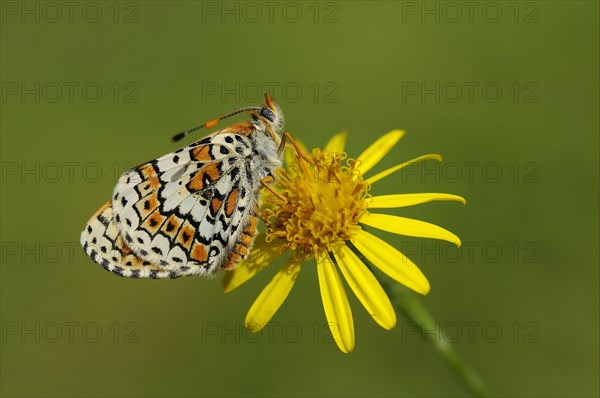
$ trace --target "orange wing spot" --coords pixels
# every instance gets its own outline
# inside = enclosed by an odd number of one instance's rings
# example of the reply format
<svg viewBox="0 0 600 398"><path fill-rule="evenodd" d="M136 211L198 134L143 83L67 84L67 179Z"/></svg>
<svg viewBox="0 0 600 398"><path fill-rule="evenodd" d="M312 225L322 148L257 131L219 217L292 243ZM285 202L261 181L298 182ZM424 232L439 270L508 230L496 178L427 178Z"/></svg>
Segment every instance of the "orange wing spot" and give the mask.
<svg viewBox="0 0 600 398"><path fill-rule="evenodd" d="M158 176L152 176L154 177L150 177L147 181L147 185L150 185L151 190L155 190L159 188L161 184L159 180Z"/></svg>
<svg viewBox="0 0 600 398"><path fill-rule="evenodd" d="M250 133L254 128L251 122L244 122L229 127L221 131L221 133L231 133L238 134L246 136L250 134Z"/></svg>
<svg viewBox="0 0 600 398"><path fill-rule="evenodd" d="M195 232L194 228L186 221L180 229L175 241L187 250L189 250L192 245L193 240Z"/></svg>
<svg viewBox="0 0 600 398"><path fill-rule="evenodd" d="M187 185L188 189L193 192L202 190L204 187L203 178L204 174L201 170L193 177Z"/></svg>
<svg viewBox="0 0 600 398"><path fill-rule="evenodd" d="M201 171L209 177L211 181L214 181L220 178L220 173L217 167L216 163L212 163L203 167Z"/></svg>
<svg viewBox="0 0 600 398"><path fill-rule="evenodd" d="M191 252L191 258L196 261L202 263L206 262L208 259L208 254L205 245L195 242L193 248Z"/></svg>
<svg viewBox="0 0 600 398"><path fill-rule="evenodd" d="M156 171L153 166L153 165L149 163L139 167L139 170L143 176L147 179L157 175Z"/></svg>
<svg viewBox="0 0 600 398"><path fill-rule="evenodd" d="M159 204L158 197L158 192L154 191L152 194L142 199L135 204L136 209L143 219L146 217L157 208Z"/></svg>
<svg viewBox="0 0 600 398"><path fill-rule="evenodd" d="M167 220L163 225L161 229L161 230L165 235L169 236L172 240L176 238L178 230L181 225L183 220L173 214Z"/></svg>
<svg viewBox="0 0 600 398"><path fill-rule="evenodd" d="M146 196L154 191L158 190L159 187L160 189L161 184L158 176L154 175L144 180L140 183L136 187L138 191L142 196L142 197Z"/></svg>
<svg viewBox="0 0 600 398"><path fill-rule="evenodd" d="M213 214L216 214L223 202L223 201L216 197L214 197L211 202L211 209Z"/></svg>
<svg viewBox="0 0 600 398"><path fill-rule="evenodd" d="M225 212L228 218L229 217L230 217L235 209L235 206L237 202L239 191L237 188L234 188L229 194L226 204Z"/></svg>
<svg viewBox="0 0 600 398"><path fill-rule="evenodd" d="M124 256L122 261L122 265L127 266L139 267L142 266L143 262L140 258L132 254L131 254Z"/></svg>
<svg viewBox="0 0 600 398"><path fill-rule="evenodd" d="M153 234L155 234L163 223L165 221L166 217L162 216L158 210L157 208L147 219L146 219L142 225L147 231Z"/></svg>
<svg viewBox="0 0 600 398"><path fill-rule="evenodd" d="M187 185L188 189L193 192L202 190L205 187L204 182L204 177L207 176L210 181L214 181L220 177L220 173L215 163L212 163L207 165L200 169Z"/></svg>
<svg viewBox="0 0 600 398"><path fill-rule="evenodd" d="M127 255L132 253L132 251L130 247L126 245L124 239L120 233L115 241L115 246L121 251L123 255Z"/></svg>
<svg viewBox="0 0 600 398"><path fill-rule="evenodd" d="M193 149L193 155L195 159L196 160L200 162L205 162L210 161L214 158L210 155L210 145L203 145L197 147Z"/></svg>

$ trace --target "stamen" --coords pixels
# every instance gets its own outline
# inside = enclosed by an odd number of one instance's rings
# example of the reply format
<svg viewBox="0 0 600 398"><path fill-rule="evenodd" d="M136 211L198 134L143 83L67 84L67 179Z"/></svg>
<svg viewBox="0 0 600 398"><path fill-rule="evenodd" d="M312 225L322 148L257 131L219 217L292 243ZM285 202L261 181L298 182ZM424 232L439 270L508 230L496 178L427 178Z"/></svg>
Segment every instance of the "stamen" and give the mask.
<svg viewBox="0 0 600 398"><path fill-rule="evenodd" d="M354 167L355 161L349 158L342 167L342 161L346 159L346 154L336 154L316 149L310 155L296 156L296 162L291 165L288 170L280 169L277 173L279 178L272 187L274 192L266 192L268 207L264 212L267 228L266 232L268 241L275 245L276 249L282 252L288 250L295 251L295 255L310 257L326 251L333 251L354 235L360 228L358 221L366 211L369 186ZM280 196L284 197L286 202L278 200Z"/></svg>

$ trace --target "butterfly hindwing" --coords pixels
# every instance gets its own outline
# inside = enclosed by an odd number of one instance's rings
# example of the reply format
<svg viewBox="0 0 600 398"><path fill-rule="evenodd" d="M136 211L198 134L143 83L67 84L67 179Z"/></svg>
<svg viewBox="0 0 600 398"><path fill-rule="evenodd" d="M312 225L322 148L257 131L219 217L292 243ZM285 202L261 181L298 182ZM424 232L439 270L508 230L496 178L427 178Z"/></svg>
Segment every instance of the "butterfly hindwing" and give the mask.
<svg viewBox="0 0 600 398"><path fill-rule="evenodd" d="M130 248L126 245L113 216L113 211L110 200L102 206L90 219L81 234L81 243L87 255L94 261L100 264L109 271L120 276L134 278L174 278L193 274L193 269L183 268L175 270L169 270L143 260L134 254Z"/></svg>

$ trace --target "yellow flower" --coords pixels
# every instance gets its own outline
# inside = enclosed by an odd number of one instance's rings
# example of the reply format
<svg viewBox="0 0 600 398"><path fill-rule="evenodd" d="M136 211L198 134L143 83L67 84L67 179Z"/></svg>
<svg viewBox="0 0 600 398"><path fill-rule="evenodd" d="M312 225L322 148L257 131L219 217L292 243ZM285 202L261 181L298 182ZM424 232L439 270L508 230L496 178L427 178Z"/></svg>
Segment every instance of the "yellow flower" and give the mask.
<svg viewBox="0 0 600 398"><path fill-rule="evenodd" d="M324 150L314 149L310 155L298 151L294 157L289 151L286 155L286 167L277 171L278 178L272 187L275 192L264 191L262 215L267 230L258 234L249 257L223 279L224 290L229 292L247 281L271 263L278 256L290 251L291 256L253 303L245 319L246 328L257 333L269 322L290 292L303 264L312 259L316 259L321 296L326 317L338 347L345 353L352 352L355 343L353 317L338 268L353 292L375 321L388 331L396 325L396 315L389 299L376 278L361 260L357 252L392 279L421 294L427 294L430 289L429 282L416 265L402 253L378 237L364 230L363 225L402 235L446 240L460 246L460 238L441 227L425 222L407 218L370 212L374 209L395 208L442 200L466 203L462 197L450 194L424 193L371 196L369 192L372 184L411 164L429 159L441 161L441 157L435 154L425 155L397 165L365 179L364 175L384 157L405 133L395 129L379 138L355 160L347 159L344 150L346 133L336 134L326 145Z"/></svg>

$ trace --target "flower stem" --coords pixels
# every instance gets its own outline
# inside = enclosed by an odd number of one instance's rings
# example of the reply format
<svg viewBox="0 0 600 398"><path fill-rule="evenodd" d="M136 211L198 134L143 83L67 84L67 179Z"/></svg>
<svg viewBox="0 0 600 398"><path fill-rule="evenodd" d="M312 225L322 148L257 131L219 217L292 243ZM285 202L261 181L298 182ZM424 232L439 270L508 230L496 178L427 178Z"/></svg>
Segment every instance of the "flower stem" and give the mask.
<svg viewBox="0 0 600 398"><path fill-rule="evenodd" d="M439 325L421 301L414 293L398 283L392 282L388 279L383 277L379 271L374 269L371 263L359 252L352 247L353 250L370 269L375 276L390 299L397 313L401 314L418 328L422 335L427 336L428 340L432 343L443 360L463 386L467 390L475 397L489 397L491 396L485 384L478 374L462 360L454 349L452 345L441 332ZM432 338L432 336L439 336L439 338Z"/></svg>
<svg viewBox="0 0 600 398"><path fill-rule="evenodd" d="M480 397L489 397L490 395L483 381L478 374L461 359L450 342L445 337L441 332L439 324L437 323L419 298L413 293L399 284L393 284L376 275L382 286L390 298L393 305L397 312L402 314L420 330L421 334L426 336L431 341L445 363L453 372L456 377L473 396ZM436 335L440 338L431 338Z"/></svg>

